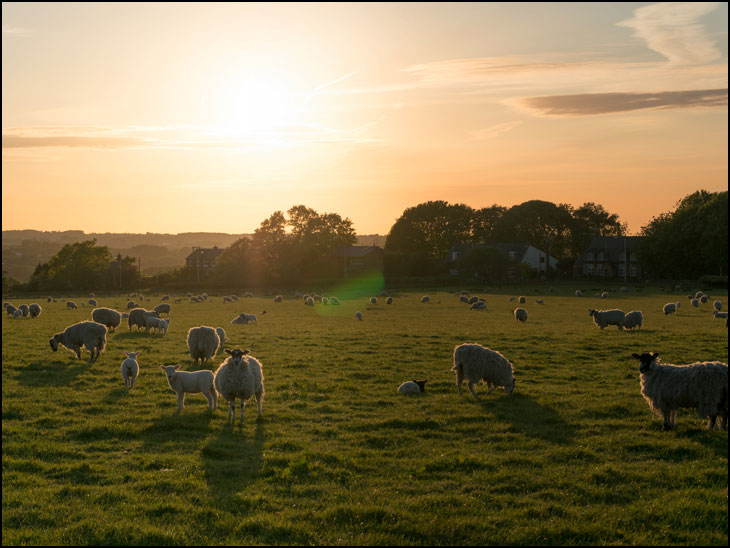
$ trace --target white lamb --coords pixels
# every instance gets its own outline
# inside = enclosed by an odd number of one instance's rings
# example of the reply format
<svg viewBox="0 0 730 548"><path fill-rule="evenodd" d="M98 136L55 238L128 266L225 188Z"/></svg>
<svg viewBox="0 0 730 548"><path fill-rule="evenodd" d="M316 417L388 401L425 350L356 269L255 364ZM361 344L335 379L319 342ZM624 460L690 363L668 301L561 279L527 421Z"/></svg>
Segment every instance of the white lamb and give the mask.
<svg viewBox="0 0 730 548"><path fill-rule="evenodd" d="M141 354L141 350L137 352L124 352L126 357L121 364L121 374L126 388L132 389L139 372L139 365L136 358Z"/></svg>
<svg viewBox="0 0 730 548"><path fill-rule="evenodd" d="M255 314L250 314L240 313L238 317L234 318L231 322L233 324L240 324L257 323L257 318Z"/></svg>
<svg viewBox="0 0 730 548"><path fill-rule="evenodd" d="M641 311L631 311L625 315L623 324L623 328L631 330L636 327L640 329L643 325L643 315Z"/></svg>
<svg viewBox="0 0 730 548"><path fill-rule="evenodd" d="M159 366L161 370L165 371L170 388L177 393L178 407L178 413L184 409L184 399L186 393L202 393L206 398L208 402L208 406L210 410L216 409L218 397L214 384L214 377L212 372L208 370L202 370L193 372L179 371L180 365Z"/></svg>
<svg viewBox="0 0 730 548"><path fill-rule="evenodd" d="M526 322L528 313L526 309L522 308L516 308L513 312L516 321L521 322Z"/></svg>
<svg viewBox="0 0 730 548"><path fill-rule="evenodd" d="M589 309L589 316L592 316L595 324L603 330L607 325L616 325L619 330L623 330L623 324L626 313L624 311L617 309L613 309L605 311L601 311L593 309Z"/></svg>
<svg viewBox="0 0 730 548"><path fill-rule="evenodd" d="M214 379L215 388L225 400L229 402L229 409L228 420L235 424L235 398L241 399L241 414L240 425L244 423L244 402L255 395L258 406L258 417L261 417L264 392L263 376L261 363L255 358L247 355L250 351L237 349L225 349L225 352L229 355L216 371Z"/></svg>
<svg viewBox="0 0 730 548"><path fill-rule="evenodd" d="M59 343L76 354L77 358L81 360L81 349L84 345L91 354L89 364L95 362L98 358L101 352L105 350L106 342L107 329L104 325L91 321L84 321L72 325L68 327L62 332L55 334L49 341L52 351L57 352Z"/></svg>
<svg viewBox="0 0 730 548"><path fill-rule="evenodd" d="M411 381L407 381L403 383L399 386L397 390L399 394L408 395L412 395L419 394L425 392L425 385L428 380L415 380Z"/></svg>
<svg viewBox="0 0 730 548"><path fill-rule="evenodd" d="M478 344L463 344L455 347L453 356L454 362L452 370L456 372L457 377L456 381L460 396L462 392L461 385L465 377L468 382L468 386L472 394L477 397L473 386L483 380L488 385L488 395L498 386L503 386L506 393L511 393L515 387L515 382L512 364L500 353Z"/></svg>
<svg viewBox="0 0 730 548"><path fill-rule="evenodd" d="M188 332L187 337L187 343L191 357L197 365L199 359L203 365L209 359L214 359L220 345L220 340L217 333L212 327L204 326L192 327Z"/></svg>
<svg viewBox="0 0 730 548"><path fill-rule="evenodd" d="M169 326L169 319L163 319L150 315L145 317L145 332L147 333L151 329L155 329L159 333L166 334Z"/></svg>

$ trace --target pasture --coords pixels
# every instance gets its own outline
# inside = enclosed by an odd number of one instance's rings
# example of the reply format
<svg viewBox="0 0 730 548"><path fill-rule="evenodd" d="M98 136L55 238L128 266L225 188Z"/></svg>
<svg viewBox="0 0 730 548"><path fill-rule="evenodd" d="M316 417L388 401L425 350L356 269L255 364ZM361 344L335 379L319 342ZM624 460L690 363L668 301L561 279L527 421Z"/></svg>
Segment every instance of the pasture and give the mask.
<svg viewBox="0 0 730 548"><path fill-rule="evenodd" d="M638 366L632 352L656 351L666 364L713 360L728 361L725 321L712 318L711 303L692 309L684 293L612 292L607 300L571 295L580 282L558 294L540 293L526 287L489 293L472 291L486 300L488 311L471 311L451 291L396 291L394 304L369 304L370 292L340 298L341 306L307 306L287 293L282 304L262 295L228 304L213 294L213 302L172 304L170 329L165 336L127 331L126 323L109 335L105 353L91 366L62 347L53 354L48 339L70 324L91 318L91 307L67 310L63 302L12 298L13 304L40 302L44 313L37 319L2 317L3 544L152 544L325 544L490 545L639 544L728 545L728 433L706 430L707 421L688 410L678 412L676 430L666 433L640 394ZM211 413L202 394L187 394L182 414L159 366L180 363L184 370L195 370L186 347L186 330L196 325L223 326L229 339L224 348L247 348L263 365L266 394L260 421L253 400L246 405L246 424L229 426L225 400ZM473 341L500 351L515 365L516 389L510 396L498 389L487 397L484 385L459 397L451 369L454 346ZM597 329L587 309L643 310L642 330ZM125 389L119 369L125 351L139 351L140 374L133 390ZM408 398L395 393L400 382L428 378L426 393ZM526 295L527 323L515 322L509 295ZM100 296L98 304L123 311L127 296ZM258 314L258 324L233 325L229 322L241 312ZM664 316L663 303L680 300L679 314ZM151 295L139 305L151 309L160 299ZM224 356L220 349L209 369L219 366ZM429 305L419 302L424 293L432 296ZM727 294L718 297L727 310Z"/></svg>

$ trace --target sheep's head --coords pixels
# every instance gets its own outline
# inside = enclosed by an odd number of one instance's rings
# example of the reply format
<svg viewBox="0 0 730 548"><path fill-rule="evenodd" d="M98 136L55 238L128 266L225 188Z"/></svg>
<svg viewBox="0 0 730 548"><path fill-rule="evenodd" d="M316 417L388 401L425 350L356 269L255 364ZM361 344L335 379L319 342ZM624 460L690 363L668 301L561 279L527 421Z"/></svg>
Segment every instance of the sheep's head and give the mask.
<svg viewBox="0 0 730 548"><path fill-rule="evenodd" d="M654 362L658 356L658 353L643 353L640 355L634 352L631 356L640 361L640 366L639 371L643 374L647 373L651 371L651 367Z"/></svg>
<svg viewBox="0 0 730 548"><path fill-rule="evenodd" d="M515 387L515 380L513 375L511 382L511 384L504 386L503 390L504 390L505 393L510 394L512 393Z"/></svg>
<svg viewBox="0 0 730 548"><path fill-rule="evenodd" d="M425 380L413 380L412 382L416 383L419 387L421 392L425 392L425 384L429 381Z"/></svg>
<svg viewBox="0 0 730 548"><path fill-rule="evenodd" d="M125 356L126 356L129 358L136 360L137 356L143 351L140 351L136 352L124 352Z"/></svg>
<svg viewBox="0 0 730 548"><path fill-rule="evenodd" d="M171 381L174 377L177 371L181 366L178 364L174 365L170 365L166 366L161 365L159 366L161 370L165 371L168 381Z"/></svg>
<svg viewBox="0 0 730 548"><path fill-rule="evenodd" d="M594 309L589 309L589 316L591 316L591 317L595 315L597 311Z"/></svg>
<svg viewBox="0 0 730 548"><path fill-rule="evenodd" d="M231 363L236 367L240 367L244 356L250 352L249 350L245 350L235 349L231 350L226 348L225 351L231 358Z"/></svg>
<svg viewBox="0 0 730 548"><path fill-rule="evenodd" d="M62 334L57 334L49 340L50 345L53 351L55 352L58 350L58 346L60 341L60 335Z"/></svg>

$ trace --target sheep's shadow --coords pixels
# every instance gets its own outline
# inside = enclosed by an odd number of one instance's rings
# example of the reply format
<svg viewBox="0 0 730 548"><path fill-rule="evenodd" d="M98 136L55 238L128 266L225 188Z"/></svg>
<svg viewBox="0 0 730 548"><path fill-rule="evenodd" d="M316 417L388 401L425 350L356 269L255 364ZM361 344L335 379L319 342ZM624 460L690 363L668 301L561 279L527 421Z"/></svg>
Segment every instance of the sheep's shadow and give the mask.
<svg viewBox="0 0 730 548"><path fill-rule="evenodd" d="M129 393L129 389L125 388L116 388L112 390L103 398L102 402L105 404L113 404L115 403Z"/></svg>
<svg viewBox="0 0 730 548"><path fill-rule="evenodd" d="M17 377L18 382L22 385L35 387L42 386L61 386L71 384L76 378L87 370L89 366L88 361L88 354L84 357L83 352L81 361L70 355L68 360L60 360L50 361L46 360L36 361L29 364L26 367L20 368ZM70 364L69 360L73 360Z"/></svg>
<svg viewBox="0 0 730 548"><path fill-rule="evenodd" d="M176 412L163 416L142 431L140 435L143 441L142 453L150 453L154 454L165 448L174 448L178 450L182 445L189 446L191 451L200 444L201 440L210 434L210 423L214 417L214 412L207 409L200 411L194 411L187 406L182 412Z"/></svg>
<svg viewBox="0 0 730 548"><path fill-rule="evenodd" d="M510 396L489 399L483 395L478 399L484 410L496 416L498 420L512 424L511 430L521 433L532 438L538 438L545 441L557 444L564 444L571 443L575 435L574 428L556 411L550 407L536 402L531 396L514 391Z"/></svg>
<svg viewBox="0 0 730 548"><path fill-rule="evenodd" d="M216 438L211 440L202 448L201 453L206 481L213 499L224 506L229 503L231 497L242 491L259 477L263 464L263 449L266 436L263 420L255 420L256 424L255 431L250 434L250 422L245 422L243 426L227 424Z"/></svg>
<svg viewBox="0 0 730 548"><path fill-rule="evenodd" d="M727 460L728 456L728 445L726 437L722 432L715 430L711 431L707 430L709 419L706 418L702 420L702 428L696 428L688 429L677 434L678 437L684 438L700 444L713 452L717 456ZM721 423L721 418L719 418L717 423Z"/></svg>

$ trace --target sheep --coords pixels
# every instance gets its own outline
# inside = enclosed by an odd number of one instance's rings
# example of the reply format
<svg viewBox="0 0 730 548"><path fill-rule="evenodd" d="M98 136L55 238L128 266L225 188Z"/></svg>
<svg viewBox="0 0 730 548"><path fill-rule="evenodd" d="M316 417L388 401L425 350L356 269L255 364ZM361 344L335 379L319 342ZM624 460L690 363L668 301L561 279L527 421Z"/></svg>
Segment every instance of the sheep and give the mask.
<svg viewBox="0 0 730 548"><path fill-rule="evenodd" d="M253 297L253 293L249 292L245 292L243 296L245 298L251 298Z"/></svg>
<svg viewBox="0 0 730 548"><path fill-rule="evenodd" d="M397 390L399 394L407 395L411 395L418 394L425 392L425 385L428 380L414 380L410 381L406 381L399 386Z"/></svg>
<svg viewBox="0 0 730 548"><path fill-rule="evenodd" d="M430 301L430 296L426 295L421 298L421 303L429 303Z"/></svg>
<svg viewBox="0 0 730 548"><path fill-rule="evenodd" d="M91 306L97 306L97 301L94 299L89 299L88 301L88 305Z"/></svg>
<svg viewBox="0 0 730 548"><path fill-rule="evenodd" d="M470 307L470 310L477 310L475 311L483 310L487 310L487 306L485 302L477 300L477 301L473 303Z"/></svg>
<svg viewBox="0 0 730 548"><path fill-rule="evenodd" d="M231 300L236 302L240 300L239 299L238 296L234 295L230 295Z"/></svg>
<svg viewBox="0 0 730 548"><path fill-rule="evenodd" d="M154 311L150 311L143 308L134 308L129 312L128 323L130 333L133 326L137 326L139 332L144 326L146 329L146 317L149 316L159 317L158 313Z"/></svg>
<svg viewBox="0 0 730 548"><path fill-rule="evenodd" d="M152 309L159 314L166 313L169 317L171 309L171 305L167 303L162 303L157 305Z"/></svg>
<svg viewBox="0 0 730 548"><path fill-rule="evenodd" d="M606 299L608 296L608 292L605 291L601 293L600 296L601 299Z"/></svg>
<svg viewBox="0 0 730 548"><path fill-rule="evenodd" d="M716 310L713 311L713 316L716 318L728 318L728 312L720 312Z"/></svg>
<svg viewBox="0 0 730 548"><path fill-rule="evenodd" d="M536 299L536 303L539 304L544 304L544 300L542 299Z"/></svg>
<svg viewBox="0 0 730 548"><path fill-rule="evenodd" d="M18 310L22 311L21 312L23 317L27 317L29 314L29 308L27 304L22 304L18 306Z"/></svg>
<svg viewBox="0 0 730 548"><path fill-rule="evenodd" d="M222 302L225 303L229 303L233 302L231 298L228 296L223 296L222 298Z"/></svg>
<svg viewBox="0 0 730 548"><path fill-rule="evenodd" d="M314 300L311 296L307 296L304 300L304 304L310 306L314 306Z"/></svg>
<svg viewBox="0 0 730 548"><path fill-rule="evenodd" d="M354 316L356 320L362 321L363 319L362 313L360 311L356 311Z"/></svg>
<svg viewBox="0 0 730 548"><path fill-rule="evenodd" d="M177 364L178 365L158 366L165 372L170 388L177 393L178 407L178 413L184 409L184 399L186 393L201 393L207 398L209 410L213 410L217 408L218 395L214 386L214 377L212 372L208 370L202 370L193 372L179 371L181 366Z"/></svg>
<svg viewBox="0 0 730 548"><path fill-rule="evenodd" d="M69 309L77 309L77 306L75 302L71 301L66 301L66 307Z"/></svg>
<svg viewBox="0 0 730 548"><path fill-rule="evenodd" d="M53 300L53 298L49 296L47 298L47 302L52 302Z"/></svg>
<svg viewBox="0 0 730 548"><path fill-rule="evenodd" d="M462 303L469 304L470 298L466 296L462 295L460 296L459 297L459 302Z"/></svg>
<svg viewBox="0 0 730 548"><path fill-rule="evenodd" d="M479 301L478 297L476 296L472 296L465 301L468 304L474 304L474 303ZM466 297L464 298L466 299Z"/></svg>
<svg viewBox="0 0 730 548"><path fill-rule="evenodd" d="M144 317L145 325L145 332L148 333L150 329L156 329L160 333L166 334L167 330L169 326L169 319L163 319L151 315Z"/></svg>
<svg viewBox="0 0 730 548"><path fill-rule="evenodd" d="M577 297L581 297L582 295L582 291L580 290L576 290L575 292L575 296Z"/></svg>
<svg viewBox="0 0 730 548"><path fill-rule="evenodd" d="M106 344L107 327L101 324L93 321L82 321L66 328L63 332L57 333L49 340L50 346L55 353L58 349L58 345L61 344L68 349L76 354L77 358L81 360L81 351L83 345L90 351L91 355L88 363L90 364L96 361L105 348Z"/></svg>
<svg viewBox="0 0 730 548"><path fill-rule="evenodd" d="M15 306L10 303L6 303L5 306L6 313L11 316L14 316L14 312L17 310L18 310Z"/></svg>
<svg viewBox="0 0 730 548"><path fill-rule="evenodd" d="M526 303L526 297L523 296L519 296L518 298L518 302L519 304L523 304Z"/></svg>
<svg viewBox="0 0 730 548"><path fill-rule="evenodd" d="M465 377L468 382L468 386L472 394L477 397L473 386L483 380L487 385L489 395L498 386L502 386L507 394L511 393L515 387L515 382L512 364L500 353L479 344L463 344L455 347L453 358L454 364L451 370L455 371L457 376L456 381L460 396L462 392L461 384Z"/></svg>
<svg viewBox="0 0 730 548"><path fill-rule="evenodd" d="M589 311L589 316L593 317L594 323L603 330L608 325L616 325L620 331L623 329L623 324L625 316L625 312L621 310L617 309L605 310L607 311L591 309Z"/></svg>
<svg viewBox="0 0 730 548"><path fill-rule="evenodd" d="M701 291L697 291L694 297L694 298L699 299L705 294Z"/></svg>
<svg viewBox="0 0 730 548"><path fill-rule="evenodd" d="M137 308L137 304L134 301L130 300L129 300L126 305L126 307L129 311L131 309Z"/></svg>
<svg viewBox="0 0 730 548"><path fill-rule="evenodd" d="M338 298L334 296L329 297L330 305L338 305L340 304Z"/></svg>
<svg viewBox="0 0 730 548"><path fill-rule="evenodd" d="M171 298L170 297L169 295L163 295L165 296L161 297L161 301L167 301Z"/></svg>
<svg viewBox="0 0 730 548"><path fill-rule="evenodd" d="M122 316L118 311L104 307L93 309L91 316L93 321L106 326L111 331L113 331L121 324Z"/></svg>
<svg viewBox="0 0 730 548"><path fill-rule="evenodd" d="M722 430L727 428L728 395L728 365L720 362L698 362L686 365L659 364L658 353L633 353L632 357L640 361L640 382L642 395L653 412L663 414L663 430L669 430L675 426L676 411L680 408L696 408L701 419L709 415L708 431L714 429L718 416L722 416Z"/></svg>
<svg viewBox="0 0 730 548"><path fill-rule="evenodd" d="M241 414L240 425L244 423L244 402L255 395L258 407L258 415L260 419L262 412L262 404L264 396L264 381L261 363L255 358L247 355L250 350L224 349L228 356L215 372L214 382L215 388L225 400L229 402L229 409L228 420L235 424L235 401L238 397L241 401Z"/></svg>
<svg viewBox="0 0 730 548"><path fill-rule="evenodd" d="M13 311L13 317L14 319L18 319L22 317L22 310L18 309L15 309L14 313Z"/></svg>
<svg viewBox="0 0 730 548"><path fill-rule="evenodd" d="M34 318L38 317L41 313L42 309L40 305L36 303L32 303L29 307L29 312L30 318Z"/></svg>
<svg viewBox="0 0 730 548"><path fill-rule="evenodd" d="M322 304L325 305L329 305L329 299L326 297L322 297Z"/></svg>
<svg viewBox="0 0 730 548"><path fill-rule="evenodd" d="M678 303L666 303L663 307L663 311L665 315L671 314L676 312L680 305L679 301Z"/></svg>
<svg viewBox="0 0 730 548"><path fill-rule="evenodd" d="M708 301L708 297L705 295L704 295L700 297L700 301L702 304L706 304Z"/></svg>
<svg viewBox="0 0 730 548"><path fill-rule="evenodd" d="M197 364L199 359L202 365L209 359L214 358L220 345L220 340L217 333L212 327L204 326L190 328L187 334L187 344L191 358Z"/></svg>
<svg viewBox="0 0 730 548"><path fill-rule="evenodd" d="M521 322L526 322L528 313L526 309L522 308L515 308L513 312L516 321Z"/></svg>
<svg viewBox="0 0 730 548"><path fill-rule="evenodd" d="M691 301L692 306L697 307L699 306L699 300L696 298L692 298Z"/></svg>
<svg viewBox="0 0 730 548"><path fill-rule="evenodd" d="M250 314L240 313L238 317L234 318L231 322L233 324L238 324L257 323L257 318L255 314Z"/></svg>
<svg viewBox="0 0 730 548"><path fill-rule="evenodd" d="M124 352L126 357L121 364L121 374L126 388L132 389L139 372L139 365L136 358L141 354L141 350L137 352Z"/></svg>
<svg viewBox="0 0 730 548"><path fill-rule="evenodd" d="M643 325L643 313L640 311L631 311L625 315L623 325L624 328L631 330L637 326L640 330Z"/></svg>
<svg viewBox="0 0 730 548"><path fill-rule="evenodd" d="M278 302L283 302L283 297L282 295L278 295L274 298L274 302L280 303Z"/></svg>
<svg viewBox="0 0 730 548"><path fill-rule="evenodd" d="M713 308L718 311L720 311L722 307L722 305L721 301L717 300L713 302Z"/></svg>
<svg viewBox="0 0 730 548"><path fill-rule="evenodd" d="M369 301L371 305L372 304L377 304L377 298L375 297L371 297Z"/></svg>
<svg viewBox="0 0 730 548"><path fill-rule="evenodd" d="M386 299L386 304L388 305L393 304L394 300L392 296L388 296Z"/></svg>
<svg viewBox="0 0 730 548"><path fill-rule="evenodd" d="M217 327L215 330L220 340L220 346L221 348L223 344L227 339L227 337L225 331L222 327Z"/></svg>

